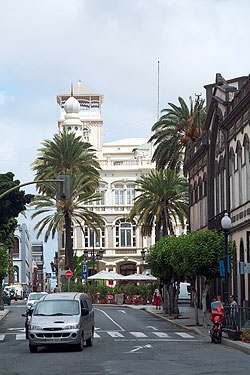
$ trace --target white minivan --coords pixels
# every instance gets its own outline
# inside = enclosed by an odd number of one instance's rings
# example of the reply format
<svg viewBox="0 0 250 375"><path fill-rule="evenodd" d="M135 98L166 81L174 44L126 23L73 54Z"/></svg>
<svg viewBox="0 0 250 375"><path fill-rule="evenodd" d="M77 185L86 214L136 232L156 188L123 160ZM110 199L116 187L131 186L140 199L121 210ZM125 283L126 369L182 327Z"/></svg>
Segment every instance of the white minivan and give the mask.
<svg viewBox="0 0 250 375"><path fill-rule="evenodd" d="M74 345L77 350L82 350L85 341L87 346L92 346L92 342L94 334L94 313L92 305L88 295L81 293L53 293L45 296L40 300L36 304L29 323L28 335L29 339L29 348L31 353L36 353L39 346L49 346L57 344L63 344Z"/></svg>
<svg viewBox="0 0 250 375"><path fill-rule="evenodd" d="M180 292L178 298L178 302L183 303L189 303L191 299L190 284L190 283L185 282L181 282L180 285Z"/></svg>

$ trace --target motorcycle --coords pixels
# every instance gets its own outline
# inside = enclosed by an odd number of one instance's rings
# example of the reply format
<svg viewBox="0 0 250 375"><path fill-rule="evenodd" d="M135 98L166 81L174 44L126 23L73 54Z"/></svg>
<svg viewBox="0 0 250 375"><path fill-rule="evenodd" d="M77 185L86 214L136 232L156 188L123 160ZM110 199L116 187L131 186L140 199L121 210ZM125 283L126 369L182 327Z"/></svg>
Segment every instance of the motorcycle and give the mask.
<svg viewBox="0 0 250 375"><path fill-rule="evenodd" d="M218 308L216 309L211 311L210 319L213 323L213 326L211 330L210 331L211 342L216 343L214 344L221 343L222 337L222 326L224 317L224 313L223 309Z"/></svg>

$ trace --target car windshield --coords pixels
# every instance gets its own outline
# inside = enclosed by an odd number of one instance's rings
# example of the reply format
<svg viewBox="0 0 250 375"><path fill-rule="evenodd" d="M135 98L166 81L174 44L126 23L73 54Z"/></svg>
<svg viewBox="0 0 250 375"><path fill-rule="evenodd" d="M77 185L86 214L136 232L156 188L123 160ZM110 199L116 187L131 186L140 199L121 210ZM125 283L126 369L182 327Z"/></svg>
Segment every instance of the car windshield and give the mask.
<svg viewBox="0 0 250 375"><path fill-rule="evenodd" d="M57 316L66 315L78 315L79 313L79 304L77 301L67 300L50 300L48 301L41 301L37 304L33 315Z"/></svg>
<svg viewBox="0 0 250 375"><path fill-rule="evenodd" d="M28 298L28 300L39 300L46 294L39 293L33 294L31 293Z"/></svg>

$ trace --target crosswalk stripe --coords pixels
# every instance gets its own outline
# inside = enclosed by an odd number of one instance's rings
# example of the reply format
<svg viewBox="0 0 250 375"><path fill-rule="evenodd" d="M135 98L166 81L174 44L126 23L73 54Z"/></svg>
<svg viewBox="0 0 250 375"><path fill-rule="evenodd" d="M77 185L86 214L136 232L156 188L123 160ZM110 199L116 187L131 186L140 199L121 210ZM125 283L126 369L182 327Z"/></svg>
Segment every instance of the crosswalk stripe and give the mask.
<svg viewBox="0 0 250 375"><path fill-rule="evenodd" d="M161 338L166 338L170 337L167 333L163 332L152 332L153 334Z"/></svg>
<svg viewBox="0 0 250 375"><path fill-rule="evenodd" d="M147 335L142 332L130 332L130 334L136 337L147 337Z"/></svg>
<svg viewBox="0 0 250 375"><path fill-rule="evenodd" d="M95 331L94 333L94 338L100 338L100 334L99 336Z"/></svg>
<svg viewBox="0 0 250 375"><path fill-rule="evenodd" d="M193 336L187 333L183 332L176 332L174 333L184 338L195 338Z"/></svg>
<svg viewBox="0 0 250 375"><path fill-rule="evenodd" d="M115 332L111 331L107 331L107 335L108 334L112 337L124 337L120 332L116 332L115 330Z"/></svg>
<svg viewBox="0 0 250 375"><path fill-rule="evenodd" d="M5 337L5 334L1 334L0 337L0 341L3 341Z"/></svg>
<svg viewBox="0 0 250 375"><path fill-rule="evenodd" d="M25 340L26 339L26 335L22 333L23 334L16 334L16 340Z"/></svg>

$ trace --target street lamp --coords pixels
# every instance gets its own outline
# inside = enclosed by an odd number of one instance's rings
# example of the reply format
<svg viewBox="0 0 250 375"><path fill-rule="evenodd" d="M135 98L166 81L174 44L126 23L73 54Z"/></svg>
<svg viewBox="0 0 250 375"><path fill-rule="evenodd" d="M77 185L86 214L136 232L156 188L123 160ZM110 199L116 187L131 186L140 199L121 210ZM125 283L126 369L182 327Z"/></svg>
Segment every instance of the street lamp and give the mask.
<svg viewBox="0 0 250 375"><path fill-rule="evenodd" d="M95 267L95 263L96 259L98 261L102 259L104 251L103 249L99 249L99 251L95 254L94 244L93 247L91 251L90 257L89 258L89 253L88 249L85 249L84 252L85 259L89 261L92 261L93 265L93 273L94 275Z"/></svg>
<svg viewBox="0 0 250 375"><path fill-rule="evenodd" d="M225 268L225 282L224 297L225 305L228 305L229 301L229 297L228 299L229 294L228 272L228 236L231 226L231 220L226 211L221 221L221 225L225 235L225 258L224 262Z"/></svg>

